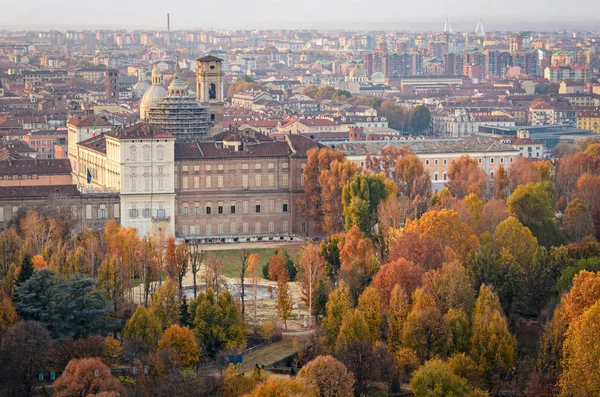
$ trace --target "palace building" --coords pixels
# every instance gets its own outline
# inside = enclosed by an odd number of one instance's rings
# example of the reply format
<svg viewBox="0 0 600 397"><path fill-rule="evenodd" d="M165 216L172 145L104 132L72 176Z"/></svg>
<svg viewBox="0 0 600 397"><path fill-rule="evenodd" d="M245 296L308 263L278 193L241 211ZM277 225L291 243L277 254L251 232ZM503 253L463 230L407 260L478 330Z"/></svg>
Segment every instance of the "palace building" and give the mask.
<svg viewBox="0 0 600 397"><path fill-rule="evenodd" d="M73 179L80 191L90 194L119 194L119 214L114 215L124 227L134 227L142 237L158 233L189 240L220 241L286 240L310 233L310 225L302 217L296 204L303 194L302 169L307 159L307 151L318 146L316 142L300 135L291 135L279 140L251 129L223 131L223 83L222 60L211 55L198 59L197 98L190 97L177 69L165 97L155 100L155 96L147 97L144 121L117 128L92 115L69 122L69 150ZM159 83L159 73L153 73L153 84Z"/></svg>

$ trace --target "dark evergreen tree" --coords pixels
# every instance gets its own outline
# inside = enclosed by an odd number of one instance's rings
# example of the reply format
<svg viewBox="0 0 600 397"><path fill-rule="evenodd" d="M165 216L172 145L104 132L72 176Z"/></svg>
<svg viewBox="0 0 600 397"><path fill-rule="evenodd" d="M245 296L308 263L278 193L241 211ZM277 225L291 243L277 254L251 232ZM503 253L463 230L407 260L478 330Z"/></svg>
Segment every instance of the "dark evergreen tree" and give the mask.
<svg viewBox="0 0 600 397"><path fill-rule="evenodd" d="M38 321L47 327L55 338L71 337L76 339L86 337L98 333L103 334L114 330L119 325L109 316L112 310L110 302L106 300L102 291L95 290L95 281L89 278L75 277L71 279L60 279L55 271L48 269L43 269L36 273L28 280L17 288L16 308L18 313L26 320Z"/></svg>
<svg viewBox="0 0 600 397"><path fill-rule="evenodd" d="M28 280L34 273L34 267L31 256L31 255L27 253L23 255L23 256L20 268L19 275L17 279L17 285L20 285Z"/></svg>

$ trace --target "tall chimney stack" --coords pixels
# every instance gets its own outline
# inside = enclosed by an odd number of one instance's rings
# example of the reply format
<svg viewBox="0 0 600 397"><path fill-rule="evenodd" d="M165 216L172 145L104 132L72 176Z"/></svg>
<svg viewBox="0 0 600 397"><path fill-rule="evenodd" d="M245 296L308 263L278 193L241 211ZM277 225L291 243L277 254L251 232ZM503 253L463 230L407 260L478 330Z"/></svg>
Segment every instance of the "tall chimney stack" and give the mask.
<svg viewBox="0 0 600 397"><path fill-rule="evenodd" d="M171 48L170 47L171 36L170 31L170 15L171 14L167 13L167 49Z"/></svg>

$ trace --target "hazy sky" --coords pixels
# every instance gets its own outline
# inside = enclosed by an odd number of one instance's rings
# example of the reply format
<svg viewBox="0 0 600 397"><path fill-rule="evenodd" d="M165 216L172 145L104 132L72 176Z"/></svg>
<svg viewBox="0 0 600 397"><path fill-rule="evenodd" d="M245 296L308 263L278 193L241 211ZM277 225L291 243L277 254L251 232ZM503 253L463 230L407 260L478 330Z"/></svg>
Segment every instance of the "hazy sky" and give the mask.
<svg viewBox="0 0 600 397"><path fill-rule="evenodd" d="M418 1L378 0L302 0L298 1L252 0L209 1L205 0L102 0L98 1L74 0L22 0L18 1L0 0L0 28L28 28L48 29L55 28L160 28L166 25L166 12L171 13L171 26L173 30L188 28L212 28L235 29L260 28L408 29L442 29L446 16L462 31L474 30L479 18L483 18L486 30L527 28L539 30L548 29L600 29L600 0L491 0L440 0Z"/></svg>

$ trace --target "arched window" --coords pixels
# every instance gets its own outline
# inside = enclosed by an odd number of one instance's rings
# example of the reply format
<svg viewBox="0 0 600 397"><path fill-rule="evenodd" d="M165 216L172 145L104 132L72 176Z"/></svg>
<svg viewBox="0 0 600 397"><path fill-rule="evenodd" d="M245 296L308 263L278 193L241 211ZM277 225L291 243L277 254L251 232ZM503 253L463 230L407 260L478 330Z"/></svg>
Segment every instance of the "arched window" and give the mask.
<svg viewBox="0 0 600 397"><path fill-rule="evenodd" d="M212 82L209 86L209 99L216 99L216 85L213 83Z"/></svg>
<svg viewBox="0 0 600 397"><path fill-rule="evenodd" d="M131 147L130 150L130 160L132 161L136 161L137 159L137 151L136 147Z"/></svg>
<svg viewBox="0 0 600 397"><path fill-rule="evenodd" d="M215 118L215 114L211 114L211 121L213 121L214 123Z"/></svg>

